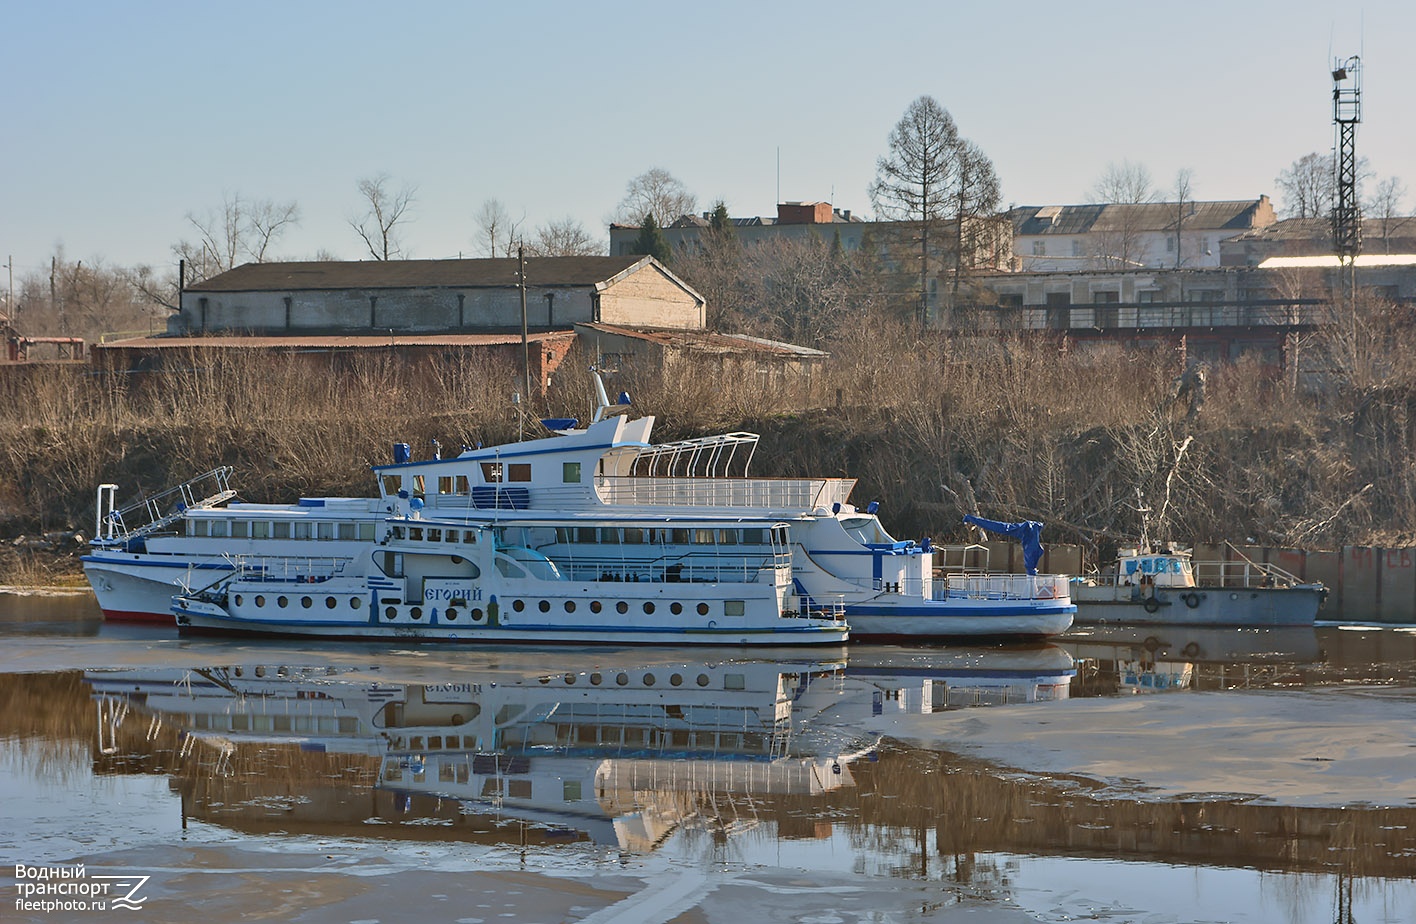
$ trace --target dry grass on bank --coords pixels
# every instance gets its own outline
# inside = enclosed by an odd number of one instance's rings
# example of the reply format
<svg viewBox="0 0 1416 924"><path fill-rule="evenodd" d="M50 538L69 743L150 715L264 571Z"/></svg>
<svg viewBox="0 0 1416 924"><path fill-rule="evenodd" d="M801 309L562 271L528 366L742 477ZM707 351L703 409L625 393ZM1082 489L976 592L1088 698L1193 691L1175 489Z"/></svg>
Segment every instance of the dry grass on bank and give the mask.
<svg viewBox="0 0 1416 924"><path fill-rule="evenodd" d="M609 384L632 392L638 412L656 415L660 441L741 428L763 434L753 471L769 475L830 474L860 478L855 500L882 499L886 521L902 535L960 538L963 512L1047 521L1051 540L1105 543L1127 538L1232 539L1312 547L1416 540L1416 398L1403 366L1368 356L1380 342L1392 358L1403 355L1395 339L1413 339L1390 319L1340 328L1337 346L1311 338L1305 345L1312 373L1300 385L1250 360L1187 376L1178 352L1085 348L1051 340L955 338L875 321L853 324L811 375L774 379L729 372L710 361L680 360L661 375L625 372ZM390 443L402 439L425 459L435 438L449 454L466 445L516 440L519 409L507 399L520 377L514 367L489 361L363 358L333 368L324 359L251 353L192 353L166 370L125 377L52 367L0 378L0 535L69 527L91 529L95 485L115 481L124 500L162 489L219 465L233 465L243 499L280 502L300 495L365 494L373 489L368 466L390 460ZM584 357L571 356L537 415L586 417L593 400Z"/></svg>

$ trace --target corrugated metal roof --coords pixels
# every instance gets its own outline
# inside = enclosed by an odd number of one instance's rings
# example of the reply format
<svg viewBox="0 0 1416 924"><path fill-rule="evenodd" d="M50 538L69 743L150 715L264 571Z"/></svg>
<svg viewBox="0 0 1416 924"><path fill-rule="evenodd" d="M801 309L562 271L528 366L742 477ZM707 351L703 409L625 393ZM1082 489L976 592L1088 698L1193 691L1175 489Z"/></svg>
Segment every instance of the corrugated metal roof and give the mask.
<svg viewBox="0 0 1416 924"><path fill-rule="evenodd" d="M520 333L472 334L439 334L263 336L141 337L94 345L92 349L140 349L144 350L193 348L204 349L254 348L259 349L386 349L392 347L464 347L520 345ZM556 341L575 338L574 331L563 330L528 334L529 342Z"/></svg>
<svg viewBox="0 0 1416 924"><path fill-rule="evenodd" d="M577 324L577 329L586 329L700 352L772 354L802 358L826 357L828 353L808 347L750 336L702 331L658 329L647 330L621 327L599 323Z"/></svg>
<svg viewBox="0 0 1416 924"><path fill-rule="evenodd" d="M518 261L513 258L476 259L249 263L189 287L187 291L210 292L450 287L465 288L491 287L504 288L517 286ZM535 287L560 286L595 286L651 258L634 255L615 256L539 257L526 259L528 285Z"/></svg>
<svg viewBox="0 0 1416 924"><path fill-rule="evenodd" d="M1018 236L1118 231L1139 232L1174 230L1177 222L1177 202L1158 202L1137 204L1105 204L1017 207L1009 213ZM1246 229L1252 226L1254 211L1262 200L1234 200L1236 201L1185 202L1183 208L1183 227L1190 231Z"/></svg>
<svg viewBox="0 0 1416 924"><path fill-rule="evenodd" d="M1230 239L1236 241L1306 242L1313 241L1330 241L1332 234L1331 220L1325 217L1317 218L1288 218L1265 227L1248 230ZM1385 220L1371 217L1363 219L1363 239L1382 239L1386 230L1390 237L1416 237L1416 217L1396 217Z"/></svg>

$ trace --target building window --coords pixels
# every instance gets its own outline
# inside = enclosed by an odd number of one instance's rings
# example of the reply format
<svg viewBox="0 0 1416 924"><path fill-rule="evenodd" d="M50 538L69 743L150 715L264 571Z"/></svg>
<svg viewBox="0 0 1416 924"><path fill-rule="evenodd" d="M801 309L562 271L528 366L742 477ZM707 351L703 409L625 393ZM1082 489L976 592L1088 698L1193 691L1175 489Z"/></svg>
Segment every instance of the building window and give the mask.
<svg viewBox="0 0 1416 924"><path fill-rule="evenodd" d="M1084 256L1084 245L1082 240L1078 239L1072 239L1072 257L1079 257Z"/></svg>
<svg viewBox="0 0 1416 924"><path fill-rule="evenodd" d="M1175 248L1176 238L1172 236L1166 236L1166 248L1167 252L1174 252Z"/></svg>
<svg viewBox="0 0 1416 924"><path fill-rule="evenodd" d="M1032 252L1034 256L1042 256L1046 255L1046 245L1045 241L1034 241L1032 245Z"/></svg>

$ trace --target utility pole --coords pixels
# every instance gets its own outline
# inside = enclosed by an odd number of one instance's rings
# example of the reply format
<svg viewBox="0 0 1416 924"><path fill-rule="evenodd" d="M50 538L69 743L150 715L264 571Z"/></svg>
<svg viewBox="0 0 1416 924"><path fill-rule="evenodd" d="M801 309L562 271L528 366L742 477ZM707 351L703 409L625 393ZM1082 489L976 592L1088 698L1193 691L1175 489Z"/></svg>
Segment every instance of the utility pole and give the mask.
<svg viewBox="0 0 1416 924"><path fill-rule="evenodd" d="M526 273L524 250L524 246L519 244L518 249L519 268L518 273L518 282L520 293L521 324L524 400L529 404L531 400L530 383L529 350L527 318Z"/></svg>
<svg viewBox="0 0 1416 924"><path fill-rule="evenodd" d="M7 266L9 277L9 291L7 303L7 312L13 320L15 314L14 303L13 270L13 254L7 256Z"/></svg>

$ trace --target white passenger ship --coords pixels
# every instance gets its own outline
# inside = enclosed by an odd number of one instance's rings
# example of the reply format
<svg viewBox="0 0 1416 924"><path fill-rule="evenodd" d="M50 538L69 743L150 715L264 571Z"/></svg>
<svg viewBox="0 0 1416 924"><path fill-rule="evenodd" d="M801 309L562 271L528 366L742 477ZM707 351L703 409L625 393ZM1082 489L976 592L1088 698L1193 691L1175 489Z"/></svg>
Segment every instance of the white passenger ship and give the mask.
<svg viewBox="0 0 1416 924"><path fill-rule="evenodd" d="M656 445L648 443L654 417L628 419L628 396L612 407L596 379L601 404L584 429L573 420L545 420L550 437L464 451L455 458L412 461L406 444L397 444L393 464L376 467L378 498L303 498L295 505L230 504L229 469L217 470L158 497L116 510L113 485L99 488L99 528L85 569L108 618L171 621L190 629L356 637L401 636L462 640L765 643L843 641L847 622L854 637L1042 637L1064 632L1075 613L1062 575L935 574L931 541L897 541L882 528L873 503L862 511L849 503L854 478L749 478L757 434L734 433Z"/></svg>

